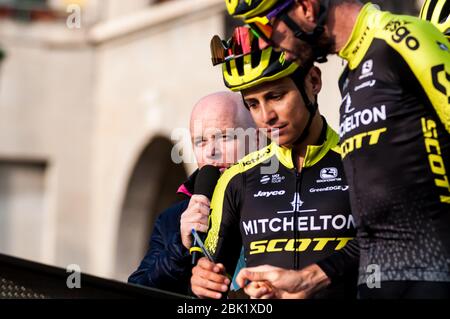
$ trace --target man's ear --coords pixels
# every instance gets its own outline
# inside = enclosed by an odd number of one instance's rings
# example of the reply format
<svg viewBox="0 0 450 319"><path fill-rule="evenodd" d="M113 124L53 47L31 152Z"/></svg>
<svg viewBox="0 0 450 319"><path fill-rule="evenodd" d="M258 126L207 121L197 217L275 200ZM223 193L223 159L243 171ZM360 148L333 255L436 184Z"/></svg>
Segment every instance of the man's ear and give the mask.
<svg viewBox="0 0 450 319"><path fill-rule="evenodd" d="M307 79L310 83L312 92L314 95L317 95L320 91L322 87L321 70L315 66L313 66L310 70L307 75Z"/></svg>
<svg viewBox="0 0 450 319"><path fill-rule="evenodd" d="M297 13L303 17L305 19L310 22L315 22L317 16L316 7L316 1L310 0L297 0L295 6L295 13Z"/></svg>

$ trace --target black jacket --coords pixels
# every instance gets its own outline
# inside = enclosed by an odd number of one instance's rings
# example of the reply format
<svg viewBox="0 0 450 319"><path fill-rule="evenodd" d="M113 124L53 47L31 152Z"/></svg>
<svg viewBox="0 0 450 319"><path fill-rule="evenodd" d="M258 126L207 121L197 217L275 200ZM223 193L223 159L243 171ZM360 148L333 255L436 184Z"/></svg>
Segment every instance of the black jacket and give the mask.
<svg viewBox="0 0 450 319"><path fill-rule="evenodd" d="M150 241L149 248L139 267L128 279L129 283L137 284L183 294L187 294L190 283L191 271L191 258L187 249L182 245L180 231L180 217L187 207L192 193L197 170L189 178L179 189L177 193L182 193L185 199L171 206L161 213L156 222L154 228Z"/></svg>

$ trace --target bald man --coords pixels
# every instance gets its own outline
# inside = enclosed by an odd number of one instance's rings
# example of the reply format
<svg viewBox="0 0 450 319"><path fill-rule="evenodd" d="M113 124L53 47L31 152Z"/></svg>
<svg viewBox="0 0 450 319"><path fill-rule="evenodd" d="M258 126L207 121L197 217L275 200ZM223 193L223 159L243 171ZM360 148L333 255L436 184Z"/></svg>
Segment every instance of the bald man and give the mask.
<svg viewBox="0 0 450 319"><path fill-rule="evenodd" d="M176 203L161 213L156 222L150 241L150 247L137 270L129 277L128 282L187 295L191 273L191 259L188 251L192 244L191 229L207 233L208 224L209 204L208 199L201 195L192 195L198 170L196 170L185 183L180 186L177 193L185 197L182 201ZM212 165L219 167L222 171L233 164L247 153L254 150L252 146L256 146L256 142L249 146L243 138L236 138L235 129L240 128L244 130L255 127L253 120L244 106L240 95L232 92L217 92L204 97L196 103L191 113L190 124L190 133L195 157L199 169L206 165Z"/></svg>

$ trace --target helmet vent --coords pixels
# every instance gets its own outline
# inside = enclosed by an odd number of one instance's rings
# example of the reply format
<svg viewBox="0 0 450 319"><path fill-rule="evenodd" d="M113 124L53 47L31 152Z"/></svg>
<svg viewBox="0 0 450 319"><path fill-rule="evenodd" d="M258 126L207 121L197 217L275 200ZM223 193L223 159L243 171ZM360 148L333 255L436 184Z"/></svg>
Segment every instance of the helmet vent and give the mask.
<svg viewBox="0 0 450 319"><path fill-rule="evenodd" d="M432 16L434 11L437 4L437 1L439 0L432 0L429 5L427 13L426 20L430 21L432 20Z"/></svg>
<svg viewBox="0 0 450 319"><path fill-rule="evenodd" d="M230 63L228 60L225 64L227 73L230 75L231 75L231 68Z"/></svg>
<svg viewBox="0 0 450 319"><path fill-rule="evenodd" d="M439 23L444 23L447 19L450 14L450 1L446 1L441 11L441 13L439 19Z"/></svg>
<svg viewBox="0 0 450 319"><path fill-rule="evenodd" d="M243 57L240 57L235 59L236 68L238 72L239 76L244 76L244 61Z"/></svg>
<svg viewBox="0 0 450 319"><path fill-rule="evenodd" d="M256 68L260 63L261 61L261 57L262 51L259 50L251 54L251 64L252 68Z"/></svg>

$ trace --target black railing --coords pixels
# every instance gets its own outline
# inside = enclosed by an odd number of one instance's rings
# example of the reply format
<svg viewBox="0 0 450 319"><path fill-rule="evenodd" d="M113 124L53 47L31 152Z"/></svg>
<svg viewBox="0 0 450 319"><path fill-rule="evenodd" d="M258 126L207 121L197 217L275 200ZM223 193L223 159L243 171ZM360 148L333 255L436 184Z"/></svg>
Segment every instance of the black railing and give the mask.
<svg viewBox="0 0 450 319"><path fill-rule="evenodd" d="M77 299L93 299L142 298L173 299L185 299L190 297L184 296L169 292L125 283L80 273L80 288L70 288L67 282L71 272L61 268L42 264L6 255L0 254L0 299Z"/></svg>

